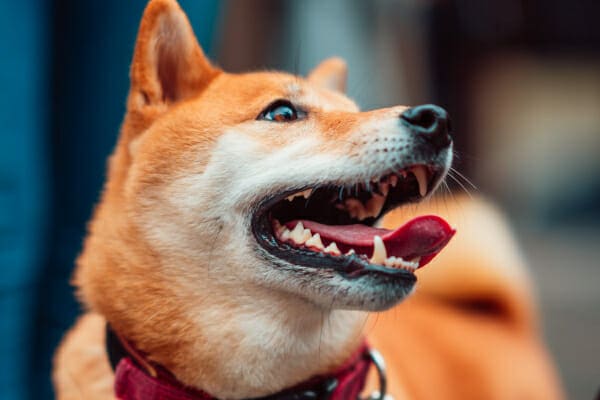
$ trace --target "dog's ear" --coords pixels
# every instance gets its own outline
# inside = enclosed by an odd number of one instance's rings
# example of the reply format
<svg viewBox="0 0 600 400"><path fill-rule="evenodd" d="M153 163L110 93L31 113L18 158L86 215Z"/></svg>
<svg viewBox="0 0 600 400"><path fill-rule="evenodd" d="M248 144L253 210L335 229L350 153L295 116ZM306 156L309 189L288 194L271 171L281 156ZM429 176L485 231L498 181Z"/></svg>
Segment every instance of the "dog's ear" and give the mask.
<svg viewBox="0 0 600 400"><path fill-rule="evenodd" d="M194 34L186 15L175 0L151 0L145 9L139 30L130 72L131 84L128 105L128 111L141 111L149 107L155 110L184 99L191 97L198 93L218 74L219 70L213 67L204 54Z"/></svg>
<svg viewBox="0 0 600 400"><path fill-rule="evenodd" d="M325 60L312 70L308 76L308 80L313 83L326 88L344 93L346 89L347 73L347 67L346 62L342 59L337 57L333 57Z"/></svg>

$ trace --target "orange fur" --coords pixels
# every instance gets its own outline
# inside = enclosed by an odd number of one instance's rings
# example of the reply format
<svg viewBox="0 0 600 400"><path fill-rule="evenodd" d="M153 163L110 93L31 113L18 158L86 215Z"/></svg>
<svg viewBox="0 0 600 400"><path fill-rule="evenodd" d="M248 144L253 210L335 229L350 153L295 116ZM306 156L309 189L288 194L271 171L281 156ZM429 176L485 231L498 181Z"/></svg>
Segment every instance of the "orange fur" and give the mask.
<svg viewBox="0 0 600 400"><path fill-rule="evenodd" d="M257 200L229 185L247 167L228 160L238 145L254 159L257 154L274 157L299 141L314 142L313 151L333 159L347 155L358 163L369 140L363 131L377 130L376 123L406 109L398 107L363 113L338 90L345 86L345 66L341 60L327 61L305 79L281 73L267 72L233 75L211 66L198 45L186 17L174 0L152 0L144 13L133 58L128 106L119 141L110 161L108 179L90 226L74 279L81 300L89 310L66 337L56 355L54 378L58 399L109 399L112 375L103 348L103 328L105 321L187 384L231 399L267 395L341 365L360 343L366 315L359 311L330 310L260 281L259 265L242 252L234 225ZM437 260L420 273L421 284L415 296L366 325L370 341L383 352L389 365L392 394L399 398L561 398L559 386L539 340L530 290L520 260L499 215L483 202L460 198L437 211L458 227L459 235ZM265 105L278 98L289 98L312 113L307 125L258 124L254 119ZM252 335L262 326L272 327L270 343ZM401 210L386 219L391 226L406 218ZM239 375L249 378L240 384Z"/></svg>

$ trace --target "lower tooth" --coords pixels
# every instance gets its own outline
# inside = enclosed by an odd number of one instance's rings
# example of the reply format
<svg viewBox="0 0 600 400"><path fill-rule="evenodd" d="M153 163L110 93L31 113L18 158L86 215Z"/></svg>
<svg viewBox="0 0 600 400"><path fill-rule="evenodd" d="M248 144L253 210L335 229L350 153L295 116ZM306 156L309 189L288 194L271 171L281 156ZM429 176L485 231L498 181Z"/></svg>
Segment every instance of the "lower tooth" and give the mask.
<svg viewBox="0 0 600 400"><path fill-rule="evenodd" d="M310 239L312 235L310 231L310 230L304 228L302 222L298 222L294 229L292 230L290 234L290 238L297 244L301 244L305 243L308 239Z"/></svg>
<svg viewBox="0 0 600 400"><path fill-rule="evenodd" d="M303 244L308 247L313 247L322 250L324 249L324 246L321 240L320 235L321 234L317 233L310 238Z"/></svg>
<svg viewBox="0 0 600 400"><path fill-rule="evenodd" d="M378 264L385 262L387 255L385 245L381 237L376 235L373 239L373 245L374 247L373 254L370 260L371 263Z"/></svg>
<svg viewBox="0 0 600 400"><path fill-rule="evenodd" d="M337 255L341 255L341 251L338 248L336 243L335 242L331 242L324 250L324 252L334 255L339 256Z"/></svg>

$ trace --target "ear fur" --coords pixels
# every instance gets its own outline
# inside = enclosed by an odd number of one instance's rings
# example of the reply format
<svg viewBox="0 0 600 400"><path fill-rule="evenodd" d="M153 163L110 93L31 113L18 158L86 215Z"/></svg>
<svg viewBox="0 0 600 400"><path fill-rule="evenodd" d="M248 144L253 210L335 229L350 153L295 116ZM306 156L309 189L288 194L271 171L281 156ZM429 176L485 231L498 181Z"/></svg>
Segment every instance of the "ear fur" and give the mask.
<svg viewBox="0 0 600 400"><path fill-rule="evenodd" d="M347 66L345 61L338 57L333 57L325 60L312 70L308 76L309 81L325 88L344 93L346 89L347 73Z"/></svg>
<svg viewBox="0 0 600 400"><path fill-rule="evenodd" d="M147 106L164 106L190 97L196 94L218 74L219 70L211 66L197 41L187 17L175 0L151 0L144 11L138 34L130 73L131 83L128 107L129 111L138 111Z"/></svg>

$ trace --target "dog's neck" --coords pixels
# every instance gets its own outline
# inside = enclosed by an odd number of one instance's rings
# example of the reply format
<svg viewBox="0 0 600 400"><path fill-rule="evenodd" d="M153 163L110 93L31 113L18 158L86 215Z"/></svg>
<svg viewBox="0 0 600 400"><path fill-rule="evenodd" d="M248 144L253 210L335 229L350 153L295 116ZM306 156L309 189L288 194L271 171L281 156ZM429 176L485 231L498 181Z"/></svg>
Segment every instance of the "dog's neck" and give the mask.
<svg viewBox="0 0 600 400"><path fill-rule="evenodd" d="M124 336L136 342L136 338L142 337L147 340L153 332L156 342L139 343L140 349L148 353L150 359L167 368L184 384L204 390L219 398L238 399L260 397L286 389L317 375L325 375L341 367L363 343L362 329L368 316L363 312L322 308L296 296L273 290L267 287L247 285L226 285L215 288L208 277L203 283L206 287L197 288L198 298L195 305L181 309L164 310L166 303L161 303L161 311L168 315L177 315L176 322L163 319L159 322L160 317L154 316L139 322L147 325L136 335L123 331ZM185 320L185 327L173 333L180 322Z"/></svg>
<svg viewBox="0 0 600 400"><path fill-rule="evenodd" d="M238 304L233 313L229 305L211 307L210 312L203 310L202 321L203 337L206 342L205 348L219 355L218 366L209 366L214 371L219 370L219 377L211 377L210 383L197 382L209 392L216 393L225 398L255 397L279 391L317 375L329 373L345 363L361 344L363 340L361 330L366 319L366 313L338 310L323 310L302 300L271 294L253 297L252 304ZM209 387L213 382L219 382L219 387Z"/></svg>
<svg viewBox="0 0 600 400"><path fill-rule="evenodd" d="M216 400L212 395L201 390L181 384L170 372L150 361L130 343L107 325L106 334L106 343L110 362L115 373L115 395L125 400L142 400L152 396L172 400L192 399L203 400ZM378 365L377 356L364 344L340 367L323 375L315 376L290 388L261 398L265 400L308 400L318 398L337 400L343 400L357 397L364 389L368 372L371 365Z"/></svg>

